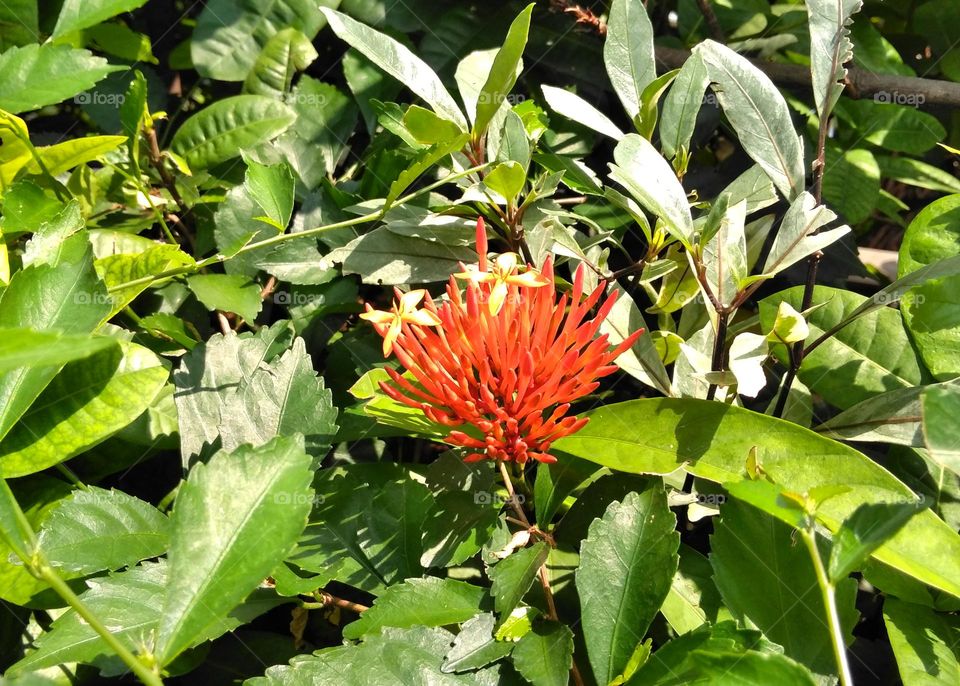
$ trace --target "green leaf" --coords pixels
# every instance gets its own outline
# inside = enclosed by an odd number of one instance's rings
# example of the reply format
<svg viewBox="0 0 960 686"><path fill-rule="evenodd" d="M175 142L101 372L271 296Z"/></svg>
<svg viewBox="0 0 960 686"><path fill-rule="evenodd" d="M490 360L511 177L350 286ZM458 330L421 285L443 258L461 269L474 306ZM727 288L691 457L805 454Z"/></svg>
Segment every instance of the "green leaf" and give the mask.
<svg viewBox="0 0 960 686"><path fill-rule="evenodd" d="M881 442L920 447L924 447L922 431L921 403L920 399L924 391L933 386L916 386L891 391L874 396L851 407L816 427L817 432L835 439L866 442Z"/></svg>
<svg viewBox="0 0 960 686"><path fill-rule="evenodd" d="M78 335L64 335L54 331L40 332L22 328L14 329L0 328L0 373L7 372L18 367L61 366L65 363L84 358L115 346L118 341L108 337L97 337Z"/></svg>
<svg viewBox="0 0 960 686"><path fill-rule="evenodd" d="M773 243L764 266L764 274L774 275L830 244L851 231L847 225L825 231L817 230L836 220L836 215L823 205L817 205L813 196L804 191L791 205L784 217Z"/></svg>
<svg viewBox="0 0 960 686"><path fill-rule="evenodd" d="M611 5L604 50L604 63L612 85L631 120L636 120L641 108L641 95L645 87L656 78L656 69L653 40L654 32L645 7L640 0L614 0Z"/></svg>
<svg viewBox="0 0 960 686"><path fill-rule="evenodd" d="M241 150L261 143L276 137L288 129L296 119L296 113L284 103L265 96L255 95L239 95L218 100L192 116L177 130L171 142L171 150L185 159L192 170L203 170L240 155Z"/></svg>
<svg viewBox="0 0 960 686"><path fill-rule="evenodd" d="M406 579L403 583L392 586L376 599L372 607L364 612L358 620L345 626L343 632L344 638L357 639L365 635L378 634L385 627L407 628L414 626L441 626L465 621L477 614L485 594L483 589L461 581L431 577Z"/></svg>
<svg viewBox="0 0 960 686"><path fill-rule="evenodd" d="M810 49L810 60L815 104L820 116L827 116L840 96L847 71L844 66L853 58L853 44L849 37L849 27L852 15L862 8L862 0L809 0L807 7L809 13Z"/></svg>
<svg viewBox="0 0 960 686"><path fill-rule="evenodd" d="M695 399L648 399L609 405L589 412L590 423L575 434L555 442L554 448L629 473L668 474L681 467L698 477L720 483L742 480L746 475L746 461L753 447L757 447L764 471L784 490L803 493L820 486L847 485L851 491L825 501L817 510L817 519L832 531L863 502L902 502L916 498L910 489L883 468L858 451L790 423L747 410ZM872 553L875 558L930 585L960 597L960 536L933 513L925 510L916 516L892 539Z"/></svg>
<svg viewBox="0 0 960 686"><path fill-rule="evenodd" d="M161 616L155 653L159 662L166 665L206 633L210 626L222 621L276 566L290 550L304 528L312 500L310 459L299 440L279 437L260 448L243 446L231 453L220 451L207 463L194 466L179 492L173 513L169 559L169 576Z"/></svg>
<svg viewBox="0 0 960 686"><path fill-rule="evenodd" d="M430 110L411 104L404 115L403 123L417 141L427 145L432 145L453 139L458 138L462 133L456 124L439 116Z"/></svg>
<svg viewBox="0 0 960 686"><path fill-rule="evenodd" d="M219 310L236 313L245 320L253 322L262 308L261 290L259 285L245 276L221 274L198 274L187 279L188 286L204 306L211 311Z"/></svg>
<svg viewBox="0 0 960 686"><path fill-rule="evenodd" d="M635 134L627 134L614 150L615 165L611 166L611 178L622 185L647 209L661 218L672 235L688 246L693 242L694 228L686 193L669 164L647 139Z"/></svg>
<svg viewBox="0 0 960 686"><path fill-rule="evenodd" d="M36 540L34 532L21 507L5 479L0 476L0 541L14 553L21 561L28 560L32 557L36 547Z"/></svg>
<svg viewBox="0 0 960 686"><path fill-rule="evenodd" d="M348 142L357 123L357 107L349 96L336 87L304 75L299 80L292 92L287 96L286 101L297 114L297 124L281 135L274 146L282 152L288 162L306 186L311 189L317 189L328 175L332 175L349 150Z"/></svg>
<svg viewBox="0 0 960 686"><path fill-rule="evenodd" d="M292 214L295 197L295 191L293 174L289 165L285 163L269 165L263 165L248 159L246 173L244 182L250 194L278 230L284 231L289 223Z"/></svg>
<svg viewBox="0 0 960 686"><path fill-rule="evenodd" d="M960 681L960 653L957 646L957 635L960 630L960 624L955 616L936 613L926 607L888 597L884 599L883 611L885 624L901 678L906 686L933 686Z"/></svg>
<svg viewBox="0 0 960 686"><path fill-rule="evenodd" d="M749 618L770 640L782 645L787 656L824 675L831 675L835 668L830 636L823 628L829 621L821 598L815 570L807 548L792 543L794 528L734 499L722 505L720 520L711 539L711 560L715 573L715 579L726 606L738 616ZM856 620L854 605L856 582L851 580L837 586L837 601L844 633L848 636Z"/></svg>
<svg viewBox="0 0 960 686"><path fill-rule="evenodd" d="M846 119L866 140L887 150L902 152L918 155L927 151L946 138L946 131L937 118L914 107L903 105L884 103L871 100L845 100L837 105L837 115Z"/></svg>
<svg viewBox="0 0 960 686"><path fill-rule="evenodd" d="M697 650L691 654L689 659L690 669L682 675L685 683L703 680L710 680L720 673L726 683L737 684L777 684L777 686L813 686L819 682L805 667L783 655L761 653L750 651L740 654L730 654L702 651Z"/></svg>
<svg viewBox="0 0 960 686"><path fill-rule="evenodd" d="M419 177L449 155L460 150L465 145L469 138L466 133L459 137L439 143L419 153L412 165L405 169L390 185L384 206L384 210L389 209L405 190L411 186Z"/></svg>
<svg viewBox="0 0 960 686"><path fill-rule="evenodd" d="M131 11L145 4L146 0L65 0L61 8L52 36L56 38L65 34L93 26L122 13Z"/></svg>
<svg viewBox="0 0 960 686"><path fill-rule="evenodd" d="M805 188L805 174L801 144L794 130L787 104L780 92L768 77L746 59L725 46L708 39L695 47L694 54L699 55L705 64L710 81L718 86L714 91L723 110L737 134L746 153L763 168L773 183L789 201L795 200Z"/></svg>
<svg viewBox="0 0 960 686"><path fill-rule="evenodd" d="M392 77L399 81L429 104L438 115L455 123L464 132L468 126L461 111L434 71L422 60L404 46L393 39L352 19L347 15L325 8L321 8L334 32L343 40L364 55Z"/></svg>
<svg viewBox="0 0 960 686"><path fill-rule="evenodd" d="M679 565L671 583L671 587L660 609L664 617L678 635L693 631L707 623L715 623L720 619L730 618L729 612L723 607L721 598L712 577L713 571L707 558L696 550L681 543L679 550Z"/></svg>
<svg viewBox="0 0 960 686"><path fill-rule="evenodd" d="M337 410L333 407L331 394L314 370L302 339L296 339L289 350L271 350L273 337L283 332L281 326L254 336L215 336L185 357L182 366L173 376L178 391L176 399L180 421L181 444L184 459L201 452L204 445L218 441L225 450L233 450L244 444L263 445L277 436L305 434L308 453L319 456L324 454L336 429Z"/></svg>
<svg viewBox="0 0 960 686"><path fill-rule="evenodd" d="M548 530L552 519L561 507L565 499L576 489L599 471L594 463L571 456L564 456L555 463L538 465L534 488L534 501L537 525L544 530Z"/></svg>
<svg viewBox="0 0 960 686"><path fill-rule="evenodd" d="M183 267L188 268L195 265L194 259L175 245L165 244L153 244L146 251L130 254L114 254L97 260L94 265L98 274L108 289L139 280L165 271ZM141 293L149 287L150 283L146 281L136 285L128 286L111 291L109 298L111 306L108 318L118 313L131 303Z"/></svg>
<svg viewBox="0 0 960 686"><path fill-rule="evenodd" d="M319 6L337 6L340 0L279 0L265 4L254 0L213 0L206 3L198 18L190 43L190 56L200 76L225 81L244 81L271 38L284 29L295 29L302 32L310 42L324 25L324 18L320 11Z"/></svg>
<svg viewBox="0 0 960 686"><path fill-rule="evenodd" d="M30 474L62 462L91 448L127 426L145 410L159 393L168 377L168 371L162 360L149 350L134 344L121 342L119 349L111 348L87 359L73 362L64 367L44 390L30 409L0 443L0 473L8 477Z"/></svg>
<svg viewBox="0 0 960 686"><path fill-rule="evenodd" d="M493 636L496 619L492 613L482 613L463 623L461 630L445 657L441 668L444 673L463 672L483 667L509 654L513 648L513 643L506 641L496 641Z"/></svg>
<svg viewBox="0 0 960 686"><path fill-rule="evenodd" d="M917 159L901 156L875 156L883 178L890 178L905 184L934 191L953 194L960 193L960 179L942 169ZM931 206L940 202L936 201Z"/></svg>
<svg viewBox="0 0 960 686"><path fill-rule="evenodd" d="M15 113L35 110L47 105L59 103L90 88L110 73L125 68L121 66L111 66L104 58L95 56L88 51L50 43L39 45L35 44L10 48L0 55L0 72L6 75L0 87L0 109Z"/></svg>
<svg viewBox="0 0 960 686"><path fill-rule="evenodd" d="M421 541L424 523L435 499L426 487L410 478L388 482L373 499L366 517L366 527L359 531L359 544L369 559L377 561L379 569L383 570L388 582L399 582L409 577L419 576L423 574L420 558L423 552Z"/></svg>
<svg viewBox="0 0 960 686"><path fill-rule="evenodd" d="M523 189L526 179L526 174L522 165L513 161L507 161L495 166L484 179L484 184L489 188L505 198L508 203L514 203Z"/></svg>
<svg viewBox="0 0 960 686"><path fill-rule="evenodd" d="M476 554L489 539L497 523L500 503L494 500L489 492L476 491L472 493L452 492L439 493L424 525L422 541L423 551L420 562L425 567L441 567L459 564Z"/></svg>
<svg viewBox="0 0 960 686"><path fill-rule="evenodd" d="M932 460L960 475L960 441L958 441L956 418L960 409L960 394L957 383L928 386L921 394L920 399L924 443L930 452Z"/></svg>
<svg viewBox="0 0 960 686"><path fill-rule="evenodd" d="M960 310L952 295L960 285L960 275L952 275L917 286L904 296L901 310L906 325L926 366L936 379L945 380L960 375ZM945 258L949 258L960 254L960 230L955 220L960 214L960 195L952 195L935 201L922 210L909 225L900 248L899 276L904 277Z"/></svg>
<svg viewBox="0 0 960 686"><path fill-rule="evenodd" d="M510 93L516 82L523 52L526 46L534 4L529 4L512 22L504 41L493 62L486 81L481 89L476 108L476 116L473 129L473 136L478 138L486 132L488 126Z"/></svg>
<svg viewBox="0 0 960 686"><path fill-rule="evenodd" d="M37 0L11 0L0 6L0 21L4 27L4 31L0 35L0 51L15 45L24 45L36 42L40 31L38 23L38 13Z"/></svg>
<svg viewBox="0 0 960 686"><path fill-rule="evenodd" d="M164 608L163 602L169 580L169 565L162 561L158 563L146 563L123 572L86 581L88 588L80 597L85 606L110 628L112 634L134 654L143 648L146 637L155 635ZM120 676L129 673L129 667L118 658L86 621L70 609L56 619L49 630L36 640L36 649L9 669L8 675L75 662L97 664L104 676ZM263 593L257 591L230 615L208 626L198 642L209 640L248 622L284 601L271 592Z"/></svg>
<svg viewBox="0 0 960 686"><path fill-rule="evenodd" d="M570 629L556 622L548 622L535 627L518 641L512 652L512 661L518 672L533 686L565 686L569 681L574 647L573 642L573 635Z"/></svg>
<svg viewBox="0 0 960 686"><path fill-rule="evenodd" d="M740 292L741 284L748 274L745 227L746 213L746 201L741 201L735 205L729 206L721 217L715 232L703 249L703 261L706 267L706 278L712 292L722 306L730 306Z"/></svg>
<svg viewBox="0 0 960 686"><path fill-rule="evenodd" d="M517 607L537 576L541 567L545 562L550 549L543 541L515 552L499 562L487 573L492 583L491 592L494 598L495 611L501 616L501 623Z"/></svg>
<svg viewBox="0 0 960 686"><path fill-rule="evenodd" d="M46 170L51 175L56 176L75 167L97 159L109 152L113 151L126 142L126 136L89 136L65 141L54 145L38 147L36 151ZM41 174L41 168L35 160L27 168L27 174Z"/></svg>
<svg viewBox="0 0 960 686"><path fill-rule="evenodd" d="M289 90L296 72L306 69L318 56L309 38L295 28L288 27L281 30L269 38L246 77L243 88L244 93L268 96L283 99Z"/></svg>
<svg viewBox="0 0 960 686"><path fill-rule="evenodd" d="M388 285L445 281L450 274L458 270L460 262L469 263L477 257L474 250L465 246L447 245L437 242L399 235L386 228L378 228L355 239L345 246L332 251L326 257L333 262L342 262L343 274L360 274L364 283Z"/></svg>
<svg viewBox="0 0 960 686"><path fill-rule="evenodd" d="M924 381L924 373L897 311L889 308L878 308L847 325L805 357L799 376L801 381L838 408L845 409L881 393L917 385ZM849 291L818 286L814 291L812 303L815 307L806 316L812 342L828 330L851 318L851 314L872 300ZM798 310L802 305L802 287L796 287L763 299L760 304L761 325L763 330L770 330L775 320L776 312L781 302L786 302ZM772 349L782 361L786 359L786 348L776 344Z"/></svg>
<svg viewBox="0 0 960 686"><path fill-rule="evenodd" d="M846 220L852 224L857 224L869 218L879 203L881 171L874 155L869 150L855 148L841 152L830 145L826 149L823 185L823 195L825 202L837 209Z"/></svg>
<svg viewBox="0 0 960 686"><path fill-rule="evenodd" d="M150 504L120 491L89 486L86 490L75 491L71 497L60 502L44 523L39 534L39 547L49 561L56 566L85 574L131 566L140 561L159 556L166 552L169 538L169 522L165 515Z"/></svg>
<svg viewBox="0 0 960 686"><path fill-rule="evenodd" d="M877 503L860 505L843 523L834 535L828 569L831 580L835 584L846 578L851 572L859 570L869 557L871 553L902 529L918 511L917 503Z"/></svg>
<svg viewBox="0 0 960 686"><path fill-rule="evenodd" d="M704 94L709 82L706 67L699 55L691 55L684 63L676 77L664 101L660 127L660 136L663 153L669 158L674 158L682 150L689 151L698 115L703 104Z"/></svg>
<svg viewBox="0 0 960 686"><path fill-rule="evenodd" d="M567 90L543 84L542 89L547 105L556 112L569 119L617 141L623 140L625 134L609 118L581 97Z"/></svg>
<svg viewBox="0 0 960 686"><path fill-rule="evenodd" d="M576 584L581 603L584 637L591 666L598 682L606 684L622 673L668 593L678 562L679 535L675 531L676 519L668 507L665 494L657 482L641 493L631 492L620 502L611 503L601 520L594 520L580 550L580 564L576 574Z"/></svg>

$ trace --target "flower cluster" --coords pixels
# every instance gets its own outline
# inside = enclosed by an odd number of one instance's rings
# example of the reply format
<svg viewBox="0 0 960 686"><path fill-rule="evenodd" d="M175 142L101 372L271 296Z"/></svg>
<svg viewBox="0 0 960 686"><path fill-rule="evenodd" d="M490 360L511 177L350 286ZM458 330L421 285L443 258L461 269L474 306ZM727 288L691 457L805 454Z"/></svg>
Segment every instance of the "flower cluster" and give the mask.
<svg viewBox="0 0 960 686"><path fill-rule="evenodd" d="M599 386L598 379L615 371L614 361L643 331L636 331L615 347L611 347L606 334L597 336L598 330L616 300L616 292L605 299L591 318L590 313L599 304L605 289L603 284L585 295L583 264L576 271L571 292L557 297L550 258L539 271L531 266L521 269L516 254L500 254L491 266L488 259L485 229L481 218L477 226L478 269L450 276L446 299L437 304L424 290L401 294L391 313L373 310L368 304L365 317L384 338L384 355L394 354L413 379L388 368L392 383L381 383L382 390L396 401L421 410L432 421L452 428L445 441L472 450L466 461L491 459L524 463L529 459L552 463L551 443L582 428L588 420L567 415L572 402L593 392ZM457 278L467 281L463 294Z"/></svg>

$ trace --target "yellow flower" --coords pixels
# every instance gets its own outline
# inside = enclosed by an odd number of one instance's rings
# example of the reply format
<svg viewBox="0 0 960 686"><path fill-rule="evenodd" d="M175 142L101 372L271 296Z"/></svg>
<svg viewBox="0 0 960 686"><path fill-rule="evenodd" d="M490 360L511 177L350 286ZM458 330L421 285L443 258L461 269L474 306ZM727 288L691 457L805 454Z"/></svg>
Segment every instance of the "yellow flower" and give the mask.
<svg viewBox="0 0 960 686"><path fill-rule="evenodd" d="M390 311L375 310L367 304L367 311L359 316L373 323L380 330L385 328L385 333L381 332L383 336L383 353L386 358L391 354L394 343L401 332L403 321L422 326L437 326L442 323L436 313L426 309L417 309L419 305L426 295L426 290L419 289L400 295Z"/></svg>
<svg viewBox="0 0 960 686"><path fill-rule="evenodd" d="M534 268L518 274L519 256L514 253L503 253L496 258L490 271L483 271L479 270L457 273L455 277L469 280L475 283L493 283L489 295L489 307L491 315L496 315L502 307L508 295L510 285L529 287L540 287L552 283Z"/></svg>

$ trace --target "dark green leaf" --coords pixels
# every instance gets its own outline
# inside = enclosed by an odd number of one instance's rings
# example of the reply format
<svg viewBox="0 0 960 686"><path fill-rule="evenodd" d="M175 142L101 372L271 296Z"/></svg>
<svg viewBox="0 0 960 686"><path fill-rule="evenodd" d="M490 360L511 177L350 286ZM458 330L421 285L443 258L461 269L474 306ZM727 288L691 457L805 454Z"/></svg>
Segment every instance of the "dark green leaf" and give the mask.
<svg viewBox="0 0 960 686"><path fill-rule="evenodd" d="M285 230L290 221L292 214L294 202L294 180L292 171L289 165L282 163L266 166L249 159L244 183L250 194L273 224L281 232Z"/></svg>
<svg viewBox="0 0 960 686"><path fill-rule="evenodd" d="M359 532L360 545L373 564L383 572L389 582L397 582L409 577L420 576L423 572L420 560L423 550L421 542L424 523L435 499L427 488L411 478L388 482L373 499L366 518L366 527Z"/></svg>
<svg viewBox="0 0 960 686"><path fill-rule="evenodd" d="M677 567L679 538L675 531L676 519L667 506L666 497L659 484L655 483L641 493L631 492L622 501L610 504L601 520L594 520L580 550L580 565L576 574L576 583L581 602L584 638L596 681L606 684L622 673L668 593Z"/></svg>
<svg viewBox="0 0 960 686"><path fill-rule="evenodd" d="M565 686L569 682L573 651L573 635L569 628L555 622L551 622L535 627L518 641L512 653L512 661L518 672L534 686Z"/></svg>
<svg viewBox="0 0 960 686"><path fill-rule="evenodd" d="M834 536L828 570L831 579L835 584L860 568L874 550L891 538L919 511L918 503L877 503L861 505L843 522Z"/></svg>
<svg viewBox="0 0 960 686"><path fill-rule="evenodd" d="M318 56L309 38L295 28L287 27L272 35L264 46L246 77L243 90L248 93L273 97L281 99L286 97L296 73L307 68Z"/></svg>
<svg viewBox="0 0 960 686"><path fill-rule="evenodd" d="M55 28L51 37L55 38L71 32L90 27L119 14L133 10L143 5L147 0L65 0L60 10Z"/></svg>
<svg viewBox="0 0 960 686"><path fill-rule="evenodd" d="M494 598L495 609L503 621L517 607L537 576L541 567L546 560L549 549L545 542L540 542L515 552L499 562L487 573L492 583L491 592Z"/></svg>
<svg viewBox="0 0 960 686"><path fill-rule="evenodd" d="M489 124L509 95L518 77L518 70L527 41L531 16L534 4L529 4L512 22L502 46L495 58L486 81L481 90L477 104L473 135L478 138L485 133Z"/></svg>
<svg viewBox="0 0 960 686"><path fill-rule="evenodd" d="M444 658L442 669L446 673L467 671L483 667L509 654L514 647L510 641L498 641L494 639L493 632L496 622L495 616L489 612L474 617L464 623L451 648Z"/></svg>
<svg viewBox="0 0 960 686"><path fill-rule="evenodd" d="M242 275L214 274L199 274L188 278L187 283L200 302L211 311L219 310L235 313L245 320L253 322L262 308L261 289L257 283Z"/></svg>
<svg viewBox="0 0 960 686"><path fill-rule="evenodd" d="M15 113L38 109L46 105L59 103L90 88L110 73L124 68L120 66L110 66L105 58L94 56L90 51L49 43L41 45L33 44L22 47L13 47L0 54L0 70L5 76L0 87L0 109Z"/></svg>

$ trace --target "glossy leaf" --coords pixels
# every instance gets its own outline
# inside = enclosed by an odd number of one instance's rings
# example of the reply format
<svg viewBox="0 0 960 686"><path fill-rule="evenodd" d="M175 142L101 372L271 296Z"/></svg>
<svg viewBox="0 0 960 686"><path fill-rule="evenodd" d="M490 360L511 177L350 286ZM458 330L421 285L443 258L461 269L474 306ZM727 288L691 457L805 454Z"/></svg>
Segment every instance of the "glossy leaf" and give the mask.
<svg viewBox="0 0 960 686"><path fill-rule="evenodd" d="M343 632L346 638L356 639L369 634L377 634L385 627L407 628L414 626L441 626L465 621L475 615L485 594L483 589L461 581L431 577L409 579L391 587L376 600L371 608L363 613L360 619L346 626Z"/></svg>
<svg viewBox="0 0 960 686"><path fill-rule="evenodd" d="M9 112L18 113L38 109L47 105L59 103L90 88L110 73L124 68L120 66L111 66L104 58L92 55L89 51L51 43L10 48L0 55L0 72L6 75L0 87L0 108Z"/></svg>
<svg viewBox="0 0 960 686"><path fill-rule="evenodd" d="M283 98L290 89L293 78L297 72L306 69L318 56L309 38L295 28L284 28L272 36L263 47L244 82L244 92L252 94Z"/></svg>
<svg viewBox="0 0 960 686"><path fill-rule="evenodd" d="M60 10L53 33L54 38L71 32L90 27L119 14L133 10L143 5L146 0L65 0Z"/></svg>
<svg viewBox="0 0 960 686"><path fill-rule="evenodd" d="M423 571L420 561L423 550L421 539L424 525L429 511L434 502L433 496L425 486L409 478L387 483L373 499L366 517L366 526L359 531L359 544L370 560L379 568L387 572L387 581L399 582L407 578L422 575Z"/></svg>
<svg viewBox="0 0 960 686"><path fill-rule="evenodd" d="M499 562L487 573L492 583L491 592L494 598L494 608L501 618L506 618L518 605L537 577L541 566L545 563L549 550L546 544L542 541L515 552Z"/></svg>
<svg viewBox="0 0 960 686"><path fill-rule="evenodd" d="M894 476L858 451L795 425L743 409L692 399L649 399L609 405L587 413L591 421L580 432L556 442L555 449L620 470L635 473L667 474L681 467L699 477L721 483L740 480L746 476L746 459L755 446L764 469L783 489L802 493L819 486L848 485L851 491L825 501L817 511L818 520L833 531L863 502L903 502L903 498L915 499L912 491ZM960 596L960 586L954 580L960 577L960 536L934 514L928 511L919 513L895 537L872 553L875 558L932 586Z"/></svg>
<svg viewBox="0 0 960 686"><path fill-rule="evenodd" d="M568 682L574 647L573 642L573 635L570 629L561 624L551 622L536 627L521 638L514 648L512 655L513 664L519 673L534 686L565 686Z"/></svg>
<svg viewBox="0 0 960 686"><path fill-rule="evenodd" d="M621 501L610 504L601 520L594 520L580 550L580 565L576 574L576 584L581 603L584 637L591 666L598 683L608 683L623 671L670 589L672 577L677 568L679 537L675 530L675 518L668 508L663 491L655 484L641 493L630 493Z"/></svg>
<svg viewBox="0 0 960 686"><path fill-rule="evenodd" d="M0 333L0 374L19 367L48 366L59 366L78 359L82 359L115 346L116 340L108 337L76 336L65 336L57 332L41 332L28 329L11 329L1 328Z"/></svg>
<svg viewBox="0 0 960 686"><path fill-rule="evenodd" d="M781 193L790 201L796 199L805 188L805 176L801 144L795 132L785 100L770 79L756 67L727 47L708 39L697 46L694 51L704 61L710 81L720 86L715 90L720 105L739 137L741 145L750 157L761 166Z"/></svg>
<svg viewBox="0 0 960 686"><path fill-rule="evenodd" d="M960 394L957 383L930 386L923 390L920 399L924 444L929 450L933 460L956 474L960 474L960 440L958 442L956 417L960 406Z"/></svg>
<svg viewBox="0 0 960 686"><path fill-rule="evenodd" d="M567 90L543 84L542 88L547 105L556 112L595 131L618 141L626 135L605 115L581 97Z"/></svg>
<svg viewBox="0 0 960 686"><path fill-rule="evenodd" d="M393 39L358 22L346 15L323 7L323 12L333 30L338 36L367 57L383 70L426 101L437 114L455 123L465 132L468 127L461 111L436 74L426 63L407 48Z"/></svg>
<svg viewBox="0 0 960 686"><path fill-rule="evenodd" d="M828 569L831 580L836 583L845 578L853 571L860 569L871 553L897 533L918 511L918 504L904 503L884 504L862 504L841 525L834 536Z"/></svg>
<svg viewBox="0 0 960 686"><path fill-rule="evenodd" d="M120 348L103 351L88 359L72 362L62 369L40 395L30 409L0 443L0 473L8 477L31 474L64 461L93 447L127 426L143 412L160 392L170 373L160 358L144 347L122 342Z"/></svg>
<svg viewBox="0 0 960 686"><path fill-rule="evenodd" d="M640 0L614 0L611 6L604 49L604 62L612 85L629 117L635 120L640 112L643 90L656 76L653 40L654 32L645 7Z"/></svg>
<svg viewBox="0 0 960 686"><path fill-rule="evenodd" d="M698 55L691 55L682 66L664 101L660 127L661 144L664 154L669 158L673 158L682 150L689 150L696 123L704 98L705 91L709 83L706 67Z"/></svg>
<svg viewBox="0 0 960 686"><path fill-rule="evenodd" d="M162 664L167 664L208 631L208 627L222 621L268 575L290 550L304 527L312 502L310 458L296 439L278 438L259 448L242 447L231 453L219 452L207 463L196 465L180 489L173 512L169 558L169 579L165 591L155 653Z"/></svg>
<svg viewBox="0 0 960 686"><path fill-rule="evenodd" d="M248 165L244 183L253 198L259 205L273 225L280 231L284 231L289 223L292 215L294 200L294 180L291 168L287 164L262 165L250 159Z"/></svg>
<svg viewBox="0 0 960 686"><path fill-rule="evenodd" d="M489 124L500 109L503 102L510 94L517 79L517 73L527 41L531 16L534 5L530 4L515 18L510 27L502 45L493 62L488 77L481 90L476 107L476 116L473 129L475 137L481 135L486 131Z"/></svg>
<svg viewBox="0 0 960 686"><path fill-rule="evenodd" d="M492 634L497 620L492 613L482 613L463 623L461 630L444 659L442 670L447 673L462 672L483 667L509 654L514 647L510 641L496 641Z"/></svg>
<svg viewBox="0 0 960 686"><path fill-rule="evenodd" d="M219 100L190 117L177 131L171 141L171 150L184 158L192 170L202 170L238 156L241 150L274 138L289 128L296 118L295 112L285 104L269 97L257 95L240 95Z"/></svg>
<svg viewBox="0 0 960 686"><path fill-rule="evenodd" d="M199 274L188 278L187 283L200 302L208 309L212 311L220 310L235 313L245 320L253 322L262 308L261 288L258 284L245 276L221 274Z"/></svg>
<svg viewBox="0 0 960 686"><path fill-rule="evenodd" d="M110 294L110 311L108 318L118 313L131 303L138 295L148 288L150 281L145 281L129 286L121 286L128 283L136 282L164 271L185 267L192 267L195 263L194 259L175 245L163 244L154 244L146 251L129 254L113 254L97 260L94 265L98 274L108 289L114 289Z"/></svg>

